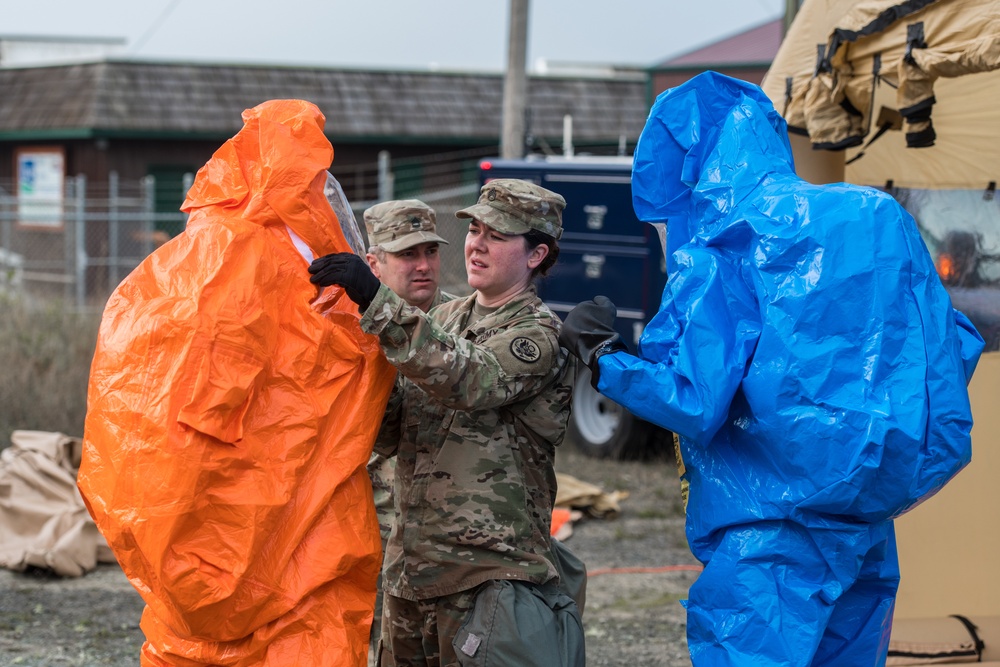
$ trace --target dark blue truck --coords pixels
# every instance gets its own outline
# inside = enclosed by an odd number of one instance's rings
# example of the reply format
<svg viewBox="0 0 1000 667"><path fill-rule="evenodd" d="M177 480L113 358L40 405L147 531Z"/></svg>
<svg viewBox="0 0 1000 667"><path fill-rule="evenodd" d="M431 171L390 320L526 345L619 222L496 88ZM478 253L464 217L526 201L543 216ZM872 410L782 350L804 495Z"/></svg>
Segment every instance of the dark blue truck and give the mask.
<svg viewBox="0 0 1000 667"><path fill-rule="evenodd" d="M540 296L558 314L563 316L579 302L601 294L609 297L618 308L617 329L633 351L643 329L658 309L666 277L665 261L659 236L655 228L638 220L634 214L631 198L631 158L581 156L569 158L558 157L520 160L488 159L480 163L481 184L495 178L518 178L531 181L560 194L566 199L559 259L552 271L539 285ZM580 449L593 456L627 458L657 454L672 446L669 433L633 416L622 407L597 393L590 385L589 371L583 368L576 379L569 437Z"/></svg>

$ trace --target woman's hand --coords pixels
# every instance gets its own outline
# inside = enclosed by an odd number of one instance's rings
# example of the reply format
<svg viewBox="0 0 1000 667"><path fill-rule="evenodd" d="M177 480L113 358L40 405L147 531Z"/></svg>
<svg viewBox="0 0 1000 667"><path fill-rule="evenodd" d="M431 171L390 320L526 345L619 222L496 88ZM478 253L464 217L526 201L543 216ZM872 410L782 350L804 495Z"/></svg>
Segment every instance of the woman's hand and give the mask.
<svg viewBox="0 0 1000 667"><path fill-rule="evenodd" d="M310 282L319 286L337 285L344 288L349 298L357 304L361 312L365 311L375 297L381 284L372 272L365 260L353 253L344 252L328 254L313 261L308 269L311 274Z"/></svg>

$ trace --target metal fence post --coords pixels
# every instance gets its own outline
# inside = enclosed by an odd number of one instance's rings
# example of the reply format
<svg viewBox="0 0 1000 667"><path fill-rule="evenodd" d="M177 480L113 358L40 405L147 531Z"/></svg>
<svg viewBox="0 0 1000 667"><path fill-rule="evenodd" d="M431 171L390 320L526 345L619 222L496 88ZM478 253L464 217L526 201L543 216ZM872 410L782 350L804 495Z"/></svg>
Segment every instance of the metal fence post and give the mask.
<svg viewBox="0 0 1000 667"><path fill-rule="evenodd" d="M76 304L79 309L84 306L87 291L86 276L88 261L86 246L86 175L80 174L75 177L75 218L76 222L75 229L75 274L76 278L75 285Z"/></svg>
<svg viewBox="0 0 1000 667"><path fill-rule="evenodd" d="M154 219L155 213L155 177L151 175L147 175L142 179L143 191L143 212L142 221L143 229L142 252L143 259L148 256L153 252L153 239L155 227Z"/></svg>
<svg viewBox="0 0 1000 667"><path fill-rule="evenodd" d="M391 171L390 166L390 155L389 151L383 150L378 153L378 195L379 201L387 201L393 199L394 185L394 176Z"/></svg>
<svg viewBox="0 0 1000 667"><path fill-rule="evenodd" d="M119 280L119 223L119 179L117 171L111 170L109 174L108 214L109 244L108 254L109 288L112 290L118 286Z"/></svg>
<svg viewBox="0 0 1000 667"><path fill-rule="evenodd" d="M10 252L13 252L12 239L12 229L15 212L14 200L4 196L0 198L0 225L2 225L2 229L0 229L0 246Z"/></svg>
<svg viewBox="0 0 1000 667"><path fill-rule="evenodd" d="M183 195L182 202L186 200L189 191L193 185L194 181L196 175L190 172L186 172L182 178ZM190 216L188 213L184 213L184 229L186 229Z"/></svg>

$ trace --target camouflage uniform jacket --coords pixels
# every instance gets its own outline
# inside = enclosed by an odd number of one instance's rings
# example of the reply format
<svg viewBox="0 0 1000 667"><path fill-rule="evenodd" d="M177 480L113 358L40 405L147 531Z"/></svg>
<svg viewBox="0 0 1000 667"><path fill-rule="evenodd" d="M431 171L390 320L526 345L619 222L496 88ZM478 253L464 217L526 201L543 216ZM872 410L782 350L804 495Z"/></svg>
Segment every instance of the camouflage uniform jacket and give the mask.
<svg viewBox="0 0 1000 667"><path fill-rule="evenodd" d="M494 578L542 583L556 577L549 534L556 484L553 465L555 449L565 435L570 397L566 353L557 345L560 322L531 288L468 327L476 296L449 302L424 315L383 286L360 322L365 331L378 335L388 358L424 395L395 392L388 410L400 410L399 435L379 442L382 455L396 454L395 520L386 551L382 582L387 593L413 601L465 591Z"/></svg>
<svg viewBox="0 0 1000 667"><path fill-rule="evenodd" d="M410 382L401 374L397 374L393 395L390 399L390 405L376 440L375 450L370 458L367 468L372 482L374 503L379 524L382 542L384 550L394 516L393 495L395 457L379 454L380 449L394 449L400 435L400 409L404 403L420 404L422 391ZM430 309L449 301L454 300L456 296L438 289L431 304ZM408 399L402 397L403 392L409 392L416 395ZM388 444L380 445L383 441Z"/></svg>

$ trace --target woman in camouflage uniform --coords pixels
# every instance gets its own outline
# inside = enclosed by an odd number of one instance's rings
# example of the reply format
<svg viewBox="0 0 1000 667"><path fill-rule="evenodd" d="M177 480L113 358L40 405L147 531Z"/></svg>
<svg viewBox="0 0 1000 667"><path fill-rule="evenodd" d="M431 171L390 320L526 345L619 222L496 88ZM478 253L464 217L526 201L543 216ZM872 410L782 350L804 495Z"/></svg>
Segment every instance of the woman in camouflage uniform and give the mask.
<svg viewBox="0 0 1000 667"><path fill-rule="evenodd" d="M460 654L473 657L483 643L493 646L493 638L459 633L474 608L477 594L500 581L549 593L558 580L549 532L556 487L553 456L566 431L570 394L566 353L558 345L561 321L539 300L532 280L555 264L565 202L560 195L523 180L499 179L484 185L478 203L456 214L471 221L465 245L466 266L473 295L438 306L426 314L404 302L373 276L364 262L348 252L319 258L311 267L314 284L343 286L362 311L361 327L378 337L388 359L425 394L418 405L396 394L390 401L389 411L398 411L401 432L396 450L381 453L397 456L394 523L384 558L383 665L456 665ZM525 653L540 652L535 642L550 643L538 637L523 639Z"/></svg>

